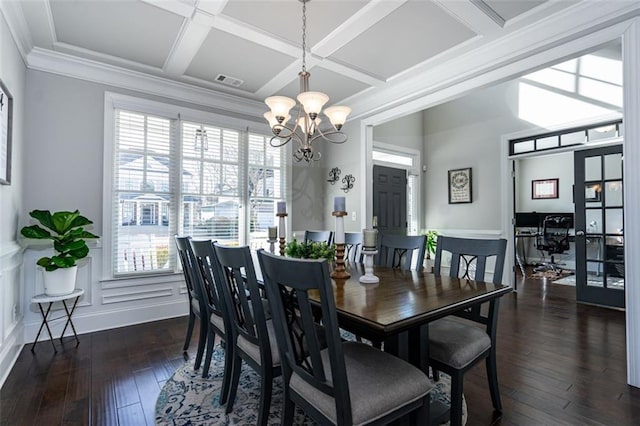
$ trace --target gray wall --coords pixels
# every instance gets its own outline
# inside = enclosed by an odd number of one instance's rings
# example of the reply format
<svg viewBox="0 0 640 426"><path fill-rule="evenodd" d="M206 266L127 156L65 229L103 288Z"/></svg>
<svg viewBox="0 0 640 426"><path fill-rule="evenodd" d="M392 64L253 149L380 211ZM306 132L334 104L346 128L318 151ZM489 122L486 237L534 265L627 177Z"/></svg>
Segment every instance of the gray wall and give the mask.
<svg viewBox="0 0 640 426"><path fill-rule="evenodd" d="M503 155L501 145L501 135L516 132L532 126L517 118L514 113L517 107L517 87L513 82L477 91L464 97L424 111L424 132L426 175L425 227L430 229L497 230L501 229L501 173L500 162ZM472 167L472 204L448 204L447 170Z"/></svg>
<svg viewBox="0 0 640 426"><path fill-rule="evenodd" d="M573 151L564 153L549 155L517 160L516 165L516 212L574 212L572 189L574 181L574 172ZM531 181L550 178L559 178L558 190L558 198L552 199L532 199Z"/></svg>
<svg viewBox="0 0 640 426"><path fill-rule="evenodd" d="M373 141L382 142L402 147L414 149L422 151L423 147L423 115L421 111L395 120L373 127Z"/></svg>
<svg viewBox="0 0 640 426"><path fill-rule="evenodd" d="M22 196L24 191L23 179L29 172L26 168L27 160L24 155L25 126L28 125L25 112L25 66L12 37L3 15L0 12L0 78L13 98L12 157L11 185L0 185L0 383L1 387L22 345L24 328L22 299L24 294L21 278L22 251L16 241L19 218L24 215Z"/></svg>

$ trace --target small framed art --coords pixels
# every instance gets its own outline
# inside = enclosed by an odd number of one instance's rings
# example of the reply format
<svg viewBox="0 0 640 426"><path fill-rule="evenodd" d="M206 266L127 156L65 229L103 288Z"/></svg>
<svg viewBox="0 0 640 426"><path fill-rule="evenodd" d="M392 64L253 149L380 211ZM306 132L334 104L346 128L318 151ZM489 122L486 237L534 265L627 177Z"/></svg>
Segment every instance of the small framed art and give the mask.
<svg viewBox="0 0 640 426"><path fill-rule="evenodd" d="M532 180L532 199L550 199L559 198L558 187L559 178L553 178L552 179L536 180Z"/></svg>
<svg viewBox="0 0 640 426"><path fill-rule="evenodd" d="M472 170L469 166L469 168L456 169L448 171L448 196L449 204L468 203L472 203Z"/></svg>

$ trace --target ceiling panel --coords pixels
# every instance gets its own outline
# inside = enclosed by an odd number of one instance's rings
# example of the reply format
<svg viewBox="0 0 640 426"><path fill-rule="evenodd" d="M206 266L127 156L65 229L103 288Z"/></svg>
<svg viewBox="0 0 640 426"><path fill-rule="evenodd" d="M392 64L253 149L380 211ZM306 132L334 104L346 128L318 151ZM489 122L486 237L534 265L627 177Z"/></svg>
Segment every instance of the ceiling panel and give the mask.
<svg viewBox="0 0 640 426"><path fill-rule="evenodd" d="M161 68L165 61L184 19L179 16L142 2L120 1L69 1L57 0L51 2L51 7L57 40L64 43Z"/></svg>
<svg viewBox="0 0 640 426"><path fill-rule="evenodd" d="M400 72L424 61L439 53L475 36L474 32L454 19L440 8L428 2L410 1L367 30L333 54L330 58L387 79Z"/></svg>
<svg viewBox="0 0 640 426"><path fill-rule="evenodd" d="M511 19L540 5L546 2L546 0L511 0L507 1L503 0L483 0L488 5L506 21Z"/></svg>
<svg viewBox="0 0 640 426"><path fill-rule="evenodd" d="M218 74L222 74L244 80L244 84L239 89L252 93L261 87L283 69L297 59L219 30L212 29L186 71L186 75L213 82Z"/></svg>
<svg viewBox="0 0 640 426"><path fill-rule="evenodd" d="M309 87L311 91L318 91L326 93L330 99L327 106L334 105L344 99L370 87L370 86L361 82L318 66L308 69L311 75L309 82ZM296 74L294 82L293 81L281 90L274 94L287 96L295 99L300 91L299 79Z"/></svg>
<svg viewBox="0 0 640 426"><path fill-rule="evenodd" d="M299 46L301 45L302 29L302 3L298 0L261 1L257 0L230 0L224 9L222 14L247 23L264 31L274 34ZM369 2L368 0L314 0L307 4L307 43L310 47L316 44L348 18Z"/></svg>

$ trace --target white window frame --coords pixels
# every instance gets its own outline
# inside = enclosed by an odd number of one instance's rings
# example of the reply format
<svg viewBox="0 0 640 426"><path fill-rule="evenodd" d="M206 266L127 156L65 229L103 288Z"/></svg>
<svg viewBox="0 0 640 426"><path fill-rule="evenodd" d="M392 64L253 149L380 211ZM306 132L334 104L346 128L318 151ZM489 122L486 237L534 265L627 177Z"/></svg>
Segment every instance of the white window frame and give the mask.
<svg viewBox="0 0 640 426"><path fill-rule="evenodd" d="M413 233L410 225L408 226L407 235L418 235L423 227L422 223L423 221L420 211L422 206L421 191L422 180L420 171L421 159L421 152L418 150L377 141L373 140L372 156L374 151L382 152L407 158L411 158L412 162L411 166L402 164L377 160L372 160L373 165L378 165L406 170L408 176L416 176L415 185L410 185L410 180L407 178L407 200L411 197L415 202L410 212L412 218L416 218L416 229Z"/></svg>
<svg viewBox="0 0 640 426"><path fill-rule="evenodd" d="M141 98L110 92L105 92L104 109L104 145L103 168L103 229L102 233L103 253L102 281L129 279L137 277L165 275L179 273L177 262L174 254L170 257L173 262L169 271L157 271L114 276L113 269L112 252L114 240L112 232L114 210L112 204L114 179L115 129L115 109L122 109L162 117L167 119L194 122L212 126L237 130L242 134L255 133L267 136L271 133L269 127L258 118L254 121L219 114ZM284 157L285 163L283 167L284 179L283 196L289 197L291 185L290 162L289 150L285 150ZM182 209L178 209L178 215L171 225L170 234L176 234L181 219ZM248 168L247 156L244 152L240 158L245 160L239 166L242 174L246 175ZM176 128L177 134L179 158L181 164L182 128ZM174 197L179 201L181 190L181 182L176 182ZM243 209L242 226L244 227L245 216L248 216L248 209ZM241 201L246 202L248 197L245 193L241 192ZM238 236L248 240L249 233ZM170 244L170 253L175 253L175 248ZM240 149L246 149L241 140Z"/></svg>

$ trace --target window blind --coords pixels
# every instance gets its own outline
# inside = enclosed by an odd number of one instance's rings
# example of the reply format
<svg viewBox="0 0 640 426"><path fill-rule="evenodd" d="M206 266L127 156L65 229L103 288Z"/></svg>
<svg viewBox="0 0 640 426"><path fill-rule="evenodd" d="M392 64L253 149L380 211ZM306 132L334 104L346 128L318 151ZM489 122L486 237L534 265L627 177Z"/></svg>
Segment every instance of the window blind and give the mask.
<svg viewBox="0 0 640 426"><path fill-rule="evenodd" d="M172 267L169 257L169 248L172 224L171 212L173 208L171 176L175 161L172 157L172 120L124 110L115 110L115 153L113 206L112 225L113 235L112 254L114 275L158 271L170 271Z"/></svg>

